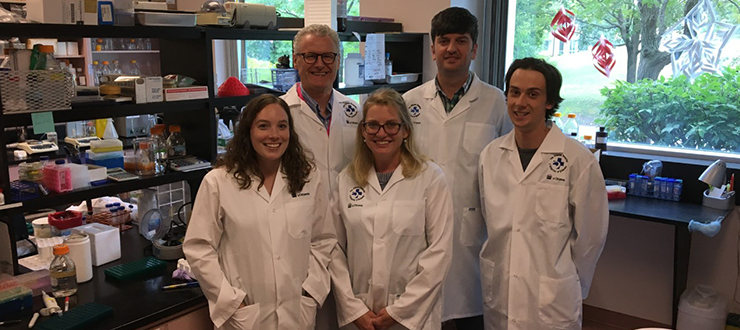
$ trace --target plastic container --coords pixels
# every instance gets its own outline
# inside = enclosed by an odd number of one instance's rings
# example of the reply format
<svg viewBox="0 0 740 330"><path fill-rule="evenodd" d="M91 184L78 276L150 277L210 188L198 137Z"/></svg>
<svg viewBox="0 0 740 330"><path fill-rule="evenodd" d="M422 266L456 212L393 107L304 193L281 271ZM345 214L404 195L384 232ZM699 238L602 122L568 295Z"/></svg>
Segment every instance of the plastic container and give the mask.
<svg viewBox="0 0 740 330"><path fill-rule="evenodd" d="M727 303L723 296L718 294L714 288L706 285L698 285L694 288L686 291L681 295L676 325L676 330L694 330L698 329L705 330L724 330L727 313Z"/></svg>
<svg viewBox="0 0 740 330"><path fill-rule="evenodd" d="M402 74L392 74L387 76L385 82L389 84L409 83L417 81L420 74L418 73L404 73Z"/></svg>
<svg viewBox="0 0 740 330"><path fill-rule="evenodd" d="M563 125L562 130L565 135L570 136L572 136L574 132L576 136L578 135L579 127L579 125L576 119L576 114L571 113L567 115L567 118Z"/></svg>
<svg viewBox="0 0 740 330"><path fill-rule="evenodd" d="M74 164L70 164L66 164L64 165L70 169L71 180L72 184L72 189L77 189L90 186L90 174L86 165Z"/></svg>
<svg viewBox="0 0 740 330"><path fill-rule="evenodd" d="M155 141L151 138L138 138L133 141L136 167L136 174L142 176L156 175L156 164L157 166L155 151Z"/></svg>
<svg viewBox="0 0 740 330"><path fill-rule="evenodd" d="M361 54L357 53L348 53L345 59L344 66L344 82L347 87L362 86L364 85L365 81L363 76L360 76L360 65L364 63L364 60Z"/></svg>
<svg viewBox="0 0 740 330"><path fill-rule="evenodd" d="M109 168L114 168L118 167L123 168L124 164L123 163L123 151L110 152L98 153L92 152L91 150L87 150L86 152L88 163Z"/></svg>
<svg viewBox="0 0 740 330"><path fill-rule="evenodd" d="M558 112L557 112L553 114L552 122L560 129L562 130L563 125L562 114Z"/></svg>
<svg viewBox="0 0 740 330"><path fill-rule="evenodd" d="M39 218L32 221L32 225L34 233L34 237L39 238L47 238L52 237L51 227L48 221L48 216L43 218Z"/></svg>
<svg viewBox="0 0 740 330"><path fill-rule="evenodd" d="M76 268L74 263L68 255L69 253L69 247L65 244L61 244L54 247L54 253L55 257L52 261L49 269L50 273L52 290L53 295L57 298L70 296L75 294L77 290L76 272Z"/></svg>
<svg viewBox="0 0 740 330"><path fill-rule="evenodd" d="M49 190L60 193L70 191L73 189L71 171L69 167L65 166L65 161L61 159L57 159L54 164L46 164L44 167L44 184Z"/></svg>
<svg viewBox="0 0 740 330"><path fill-rule="evenodd" d="M64 239L65 244L69 247L69 255L76 267L76 279L77 283L81 283L89 281L93 277L92 262L90 239L86 233L73 233Z"/></svg>
<svg viewBox="0 0 740 330"><path fill-rule="evenodd" d="M82 213L75 211L62 211L53 213L48 215L48 222L51 226L52 234L54 236L58 236L67 235L71 234L71 228L76 227L82 225Z"/></svg>
<svg viewBox="0 0 740 330"><path fill-rule="evenodd" d="M683 181L682 179L675 179L674 183L673 188L671 199L675 201L679 201L682 193L682 189Z"/></svg>
<svg viewBox="0 0 740 330"><path fill-rule="evenodd" d="M628 190L630 194L635 194L636 184L636 180L637 174L630 174L629 177L628 186Z"/></svg>

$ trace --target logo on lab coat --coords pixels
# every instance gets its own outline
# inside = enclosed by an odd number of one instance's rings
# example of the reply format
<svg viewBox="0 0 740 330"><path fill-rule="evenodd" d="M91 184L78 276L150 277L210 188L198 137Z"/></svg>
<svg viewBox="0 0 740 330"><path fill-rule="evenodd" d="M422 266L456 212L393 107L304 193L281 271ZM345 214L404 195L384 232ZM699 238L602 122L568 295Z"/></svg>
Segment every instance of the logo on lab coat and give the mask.
<svg viewBox="0 0 740 330"><path fill-rule="evenodd" d="M356 116L358 112L355 106L351 103L348 102L343 104L344 110L346 116L351 118Z"/></svg>
<svg viewBox="0 0 740 330"><path fill-rule="evenodd" d="M413 117L417 117L420 115L421 107L419 104L411 104L408 108L408 110L411 116Z"/></svg>
<svg viewBox="0 0 740 330"><path fill-rule="evenodd" d="M556 173L560 173L567 169L568 165L568 161L567 157L563 154L554 154L554 155L550 157L549 166L550 170Z"/></svg>
<svg viewBox="0 0 740 330"><path fill-rule="evenodd" d="M360 187L361 186L356 186L350 190L350 197L349 195L350 200L354 201L358 201L364 198L365 192L364 188Z"/></svg>

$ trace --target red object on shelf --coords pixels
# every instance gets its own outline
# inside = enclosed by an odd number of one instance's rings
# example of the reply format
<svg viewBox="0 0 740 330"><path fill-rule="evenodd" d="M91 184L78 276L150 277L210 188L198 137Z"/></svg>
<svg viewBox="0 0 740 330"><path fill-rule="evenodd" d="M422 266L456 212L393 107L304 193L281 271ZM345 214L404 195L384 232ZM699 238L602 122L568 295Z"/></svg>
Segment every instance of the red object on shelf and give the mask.
<svg viewBox="0 0 740 330"><path fill-rule="evenodd" d="M53 226L59 230L62 230L82 225L82 212L71 211L62 211L54 213L48 215L48 221L49 225Z"/></svg>
<svg viewBox="0 0 740 330"><path fill-rule="evenodd" d="M625 199L626 197L626 193L624 192L619 191L617 192L609 192L607 193L608 199L609 200Z"/></svg>
<svg viewBox="0 0 740 330"><path fill-rule="evenodd" d="M566 43L571 39L573 35L576 30L575 19L575 14L571 11L564 8L561 8L556 14L551 22L552 34L553 36L564 43Z"/></svg>
<svg viewBox="0 0 740 330"><path fill-rule="evenodd" d="M222 97L243 96L250 95L249 89L241 82L235 77L229 77L218 89L218 94L217 92L218 97Z"/></svg>

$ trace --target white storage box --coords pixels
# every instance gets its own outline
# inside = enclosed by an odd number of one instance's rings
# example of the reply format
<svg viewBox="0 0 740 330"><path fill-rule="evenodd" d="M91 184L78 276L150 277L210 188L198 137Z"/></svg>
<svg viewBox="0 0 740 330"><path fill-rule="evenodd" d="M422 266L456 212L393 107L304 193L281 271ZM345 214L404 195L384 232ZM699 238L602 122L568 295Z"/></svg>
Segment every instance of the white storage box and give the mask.
<svg viewBox="0 0 740 330"><path fill-rule="evenodd" d="M90 176L90 181L93 182L105 180L107 179L107 168L104 167L91 164L87 164L88 171Z"/></svg>
<svg viewBox="0 0 740 330"><path fill-rule="evenodd" d="M90 186L90 175L88 169L86 165L74 164L75 163L70 163L65 165L70 169L72 181L72 188L77 189Z"/></svg>
<svg viewBox="0 0 740 330"><path fill-rule="evenodd" d="M168 88L164 89L164 93L165 101L189 100L190 99L203 99L208 98L208 86L189 86L191 87Z"/></svg>
<svg viewBox="0 0 740 330"><path fill-rule="evenodd" d="M63 13L62 8L63 4L62 0L27 0L26 3L27 19L47 24L63 24Z"/></svg>
<svg viewBox="0 0 740 330"><path fill-rule="evenodd" d="M78 233L83 232L89 235L92 255L92 266L100 266L111 261L118 260L121 256L120 233L118 228L113 227L98 223L90 223L78 227L72 228L72 233Z"/></svg>
<svg viewBox="0 0 740 330"><path fill-rule="evenodd" d="M394 74L386 77L386 83L391 84L409 83L417 81L420 74L418 73L405 73L403 74Z"/></svg>
<svg viewBox="0 0 740 330"><path fill-rule="evenodd" d="M114 82L117 85L121 87L121 95L130 96L132 97L134 102L138 104L147 103L147 91L145 79L141 77L137 76L120 76L115 79Z"/></svg>

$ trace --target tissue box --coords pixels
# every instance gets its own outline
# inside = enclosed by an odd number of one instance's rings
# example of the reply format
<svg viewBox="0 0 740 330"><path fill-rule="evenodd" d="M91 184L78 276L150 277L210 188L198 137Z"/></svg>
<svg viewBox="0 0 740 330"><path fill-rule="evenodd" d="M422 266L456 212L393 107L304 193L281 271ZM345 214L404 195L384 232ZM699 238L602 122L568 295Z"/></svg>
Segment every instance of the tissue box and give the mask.
<svg viewBox="0 0 740 330"><path fill-rule="evenodd" d="M89 235L91 247L92 261L92 266L100 266L109 262L119 259L121 255L120 233L117 228L98 223L91 223L85 225L79 226L72 229L72 233L79 233L83 232Z"/></svg>

